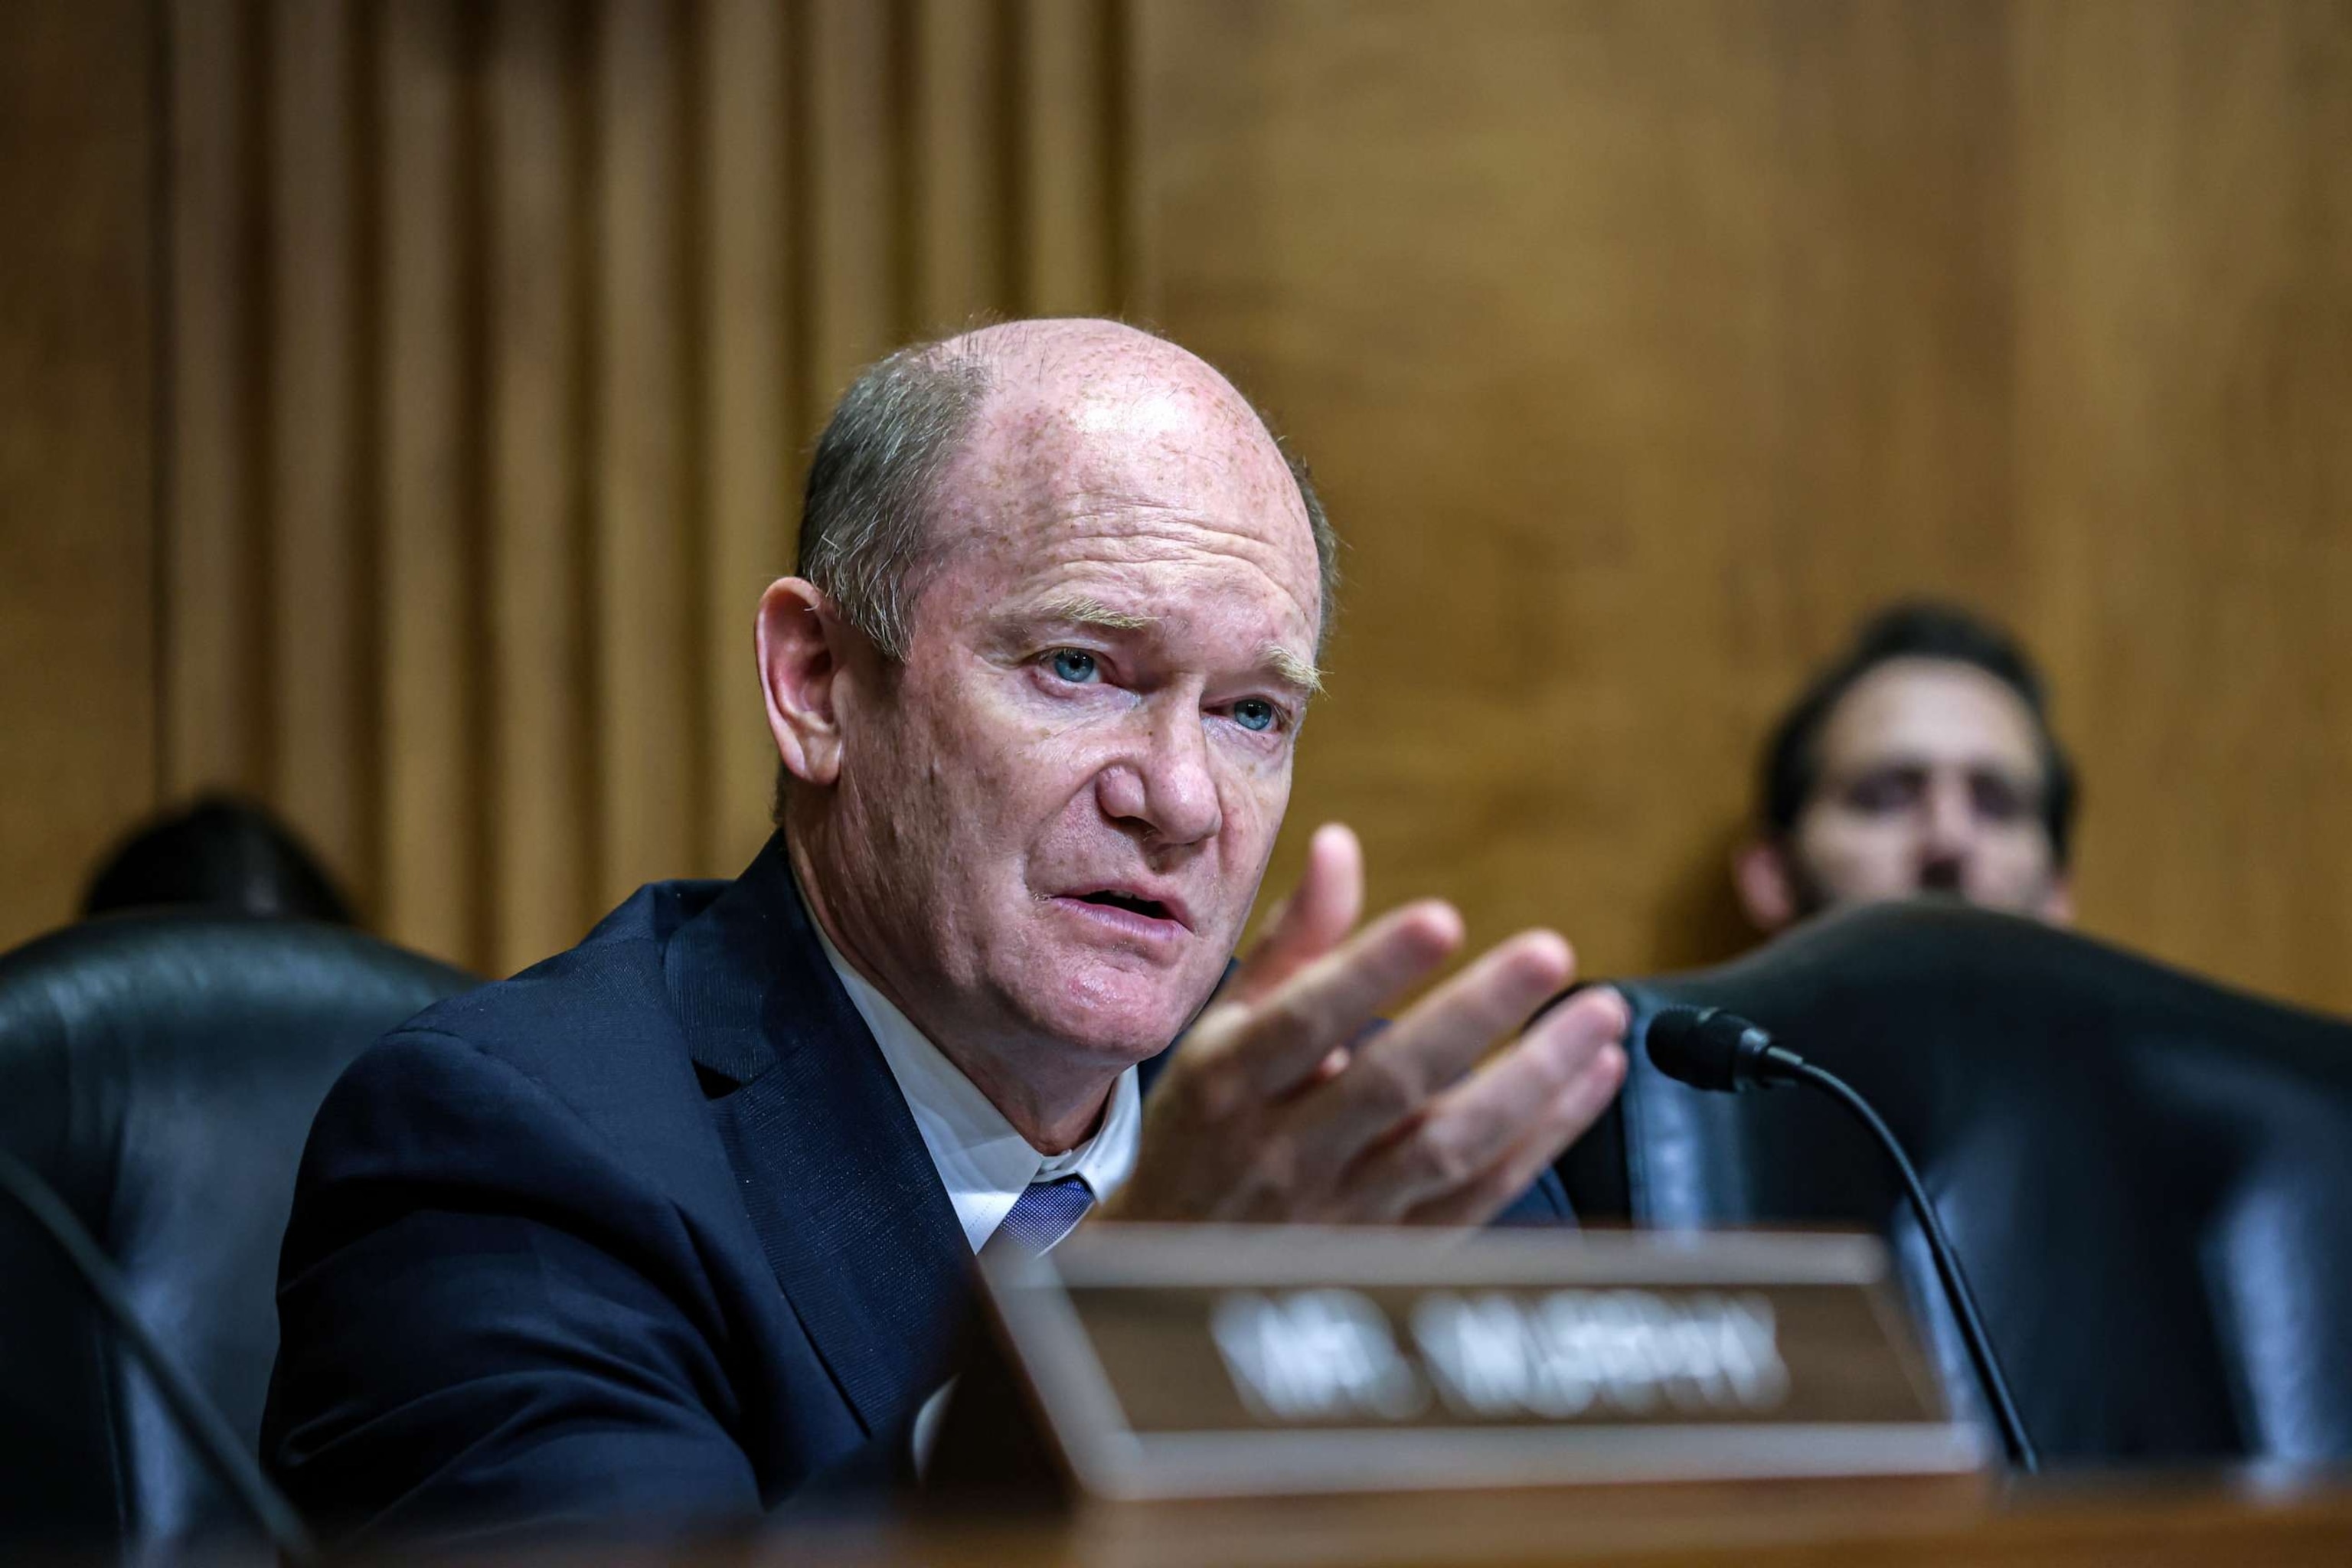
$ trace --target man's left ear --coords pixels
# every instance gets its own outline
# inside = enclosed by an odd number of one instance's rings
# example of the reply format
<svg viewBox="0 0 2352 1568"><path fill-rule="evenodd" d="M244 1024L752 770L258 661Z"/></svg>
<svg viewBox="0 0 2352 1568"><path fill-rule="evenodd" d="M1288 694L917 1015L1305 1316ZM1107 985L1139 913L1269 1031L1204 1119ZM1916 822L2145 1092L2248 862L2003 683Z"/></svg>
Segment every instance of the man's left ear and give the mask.
<svg viewBox="0 0 2352 1568"><path fill-rule="evenodd" d="M1743 910L1758 931L1769 936L1794 921L1798 913L1798 894L1780 844L1759 837L1744 843L1732 856L1731 871L1733 885Z"/></svg>
<svg viewBox="0 0 2352 1568"><path fill-rule="evenodd" d="M756 625L757 657L772 734L784 766L795 778L813 785L830 786L839 774L843 740L835 702L846 637L856 635L837 618L827 597L806 579L788 577L774 581L761 596Z"/></svg>

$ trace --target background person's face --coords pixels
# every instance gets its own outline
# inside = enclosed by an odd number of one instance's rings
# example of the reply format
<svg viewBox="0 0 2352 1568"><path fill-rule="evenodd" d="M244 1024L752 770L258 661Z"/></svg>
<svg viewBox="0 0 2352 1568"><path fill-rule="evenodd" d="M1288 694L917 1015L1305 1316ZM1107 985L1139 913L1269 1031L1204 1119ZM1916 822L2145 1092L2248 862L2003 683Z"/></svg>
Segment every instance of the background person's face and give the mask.
<svg viewBox="0 0 2352 1568"><path fill-rule="evenodd" d="M1941 892L1985 906L2050 919L2063 919L2069 910L2042 809L2047 783L2032 716L2018 695L1991 675L1963 663L1902 658L1874 669L1840 700L1820 734L1820 776L1789 843L1801 910Z"/></svg>
<svg viewBox="0 0 2352 1568"><path fill-rule="evenodd" d="M1311 668L1321 613L1316 550L1296 484L1255 419L1222 382L1195 362L1188 378L1105 376L1081 390L1007 386L992 396L973 441L942 484L941 560L919 584L908 659L866 681L843 725L842 842L864 847L853 867L861 949L890 975L908 1013L935 1038L1006 1042L1045 1035L1114 1061L1154 1054L1177 1034L1215 985L1250 910L1287 801L1297 731L1308 693L1290 676Z"/></svg>

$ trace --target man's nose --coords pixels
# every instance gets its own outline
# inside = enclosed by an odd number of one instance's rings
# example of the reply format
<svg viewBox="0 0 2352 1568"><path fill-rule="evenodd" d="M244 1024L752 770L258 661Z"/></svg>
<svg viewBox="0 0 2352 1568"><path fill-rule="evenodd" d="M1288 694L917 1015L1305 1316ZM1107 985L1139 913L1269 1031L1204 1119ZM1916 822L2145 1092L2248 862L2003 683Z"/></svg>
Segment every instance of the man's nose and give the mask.
<svg viewBox="0 0 2352 1568"><path fill-rule="evenodd" d="M1154 844L1187 845L1212 838L1222 827L1222 812L1207 736L1197 710L1186 704L1145 705L1135 742L1128 754L1098 775L1097 793L1102 809L1113 819L1138 828Z"/></svg>
<svg viewBox="0 0 2352 1568"><path fill-rule="evenodd" d="M1925 795L1922 851L1923 877L1931 869L1948 875L1964 866L1974 846L1977 826L1973 804L1966 780L1933 780Z"/></svg>

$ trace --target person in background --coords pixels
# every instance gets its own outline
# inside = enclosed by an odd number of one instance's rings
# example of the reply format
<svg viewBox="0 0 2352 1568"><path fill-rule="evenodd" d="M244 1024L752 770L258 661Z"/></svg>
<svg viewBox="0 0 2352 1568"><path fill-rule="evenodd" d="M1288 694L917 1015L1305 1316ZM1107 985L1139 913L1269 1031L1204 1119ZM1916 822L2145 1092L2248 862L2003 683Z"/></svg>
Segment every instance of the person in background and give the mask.
<svg viewBox="0 0 2352 1568"><path fill-rule="evenodd" d="M351 906L328 873L288 827L264 807L234 796L213 795L142 825L111 851L94 874L82 900L81 917L160 906L195 906L257 916L309 920L345 925L356 924Z"/></svg>
<svg viewBox="0 0 2352 1568"><path fill-rule="evenodd" d="M1734 856L1734 886L1750 921L1768 934L1824 910L1862 902L1937 894L2062 924L2074 916L2068 860L2078 793L2073 766L2051 729L2045 689L2031 659L2005 631L1957 606L1919 601L1894 605L1864 622L1845 651L1815 677L1773 729L1761 757L1759 833Z"/></svg>

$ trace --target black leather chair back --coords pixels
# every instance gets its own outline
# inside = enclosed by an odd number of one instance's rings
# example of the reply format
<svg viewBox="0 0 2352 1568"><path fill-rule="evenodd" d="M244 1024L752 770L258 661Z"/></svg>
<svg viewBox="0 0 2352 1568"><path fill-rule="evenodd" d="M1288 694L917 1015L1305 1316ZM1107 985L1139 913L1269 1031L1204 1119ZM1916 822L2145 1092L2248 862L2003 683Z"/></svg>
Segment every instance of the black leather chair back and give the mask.
<svg viewBox="0 0 2352 1568"><path fill-rule="evenodd" d="M125 1275L138 1312L252 1447L277 1344L274 1276L298 1164L316 1109L339 1074L370 1041L436 999L475 983L467 974L337 926L206 914L119 916L62 930L0 958L0 1142L57 1189ZM247 1529L243 1517L173 1424L146 1378L43 1235L15 1207L0 1201L0 1538L75 1546L173 1542Z"/></svg>
<svg viewBox="0 0 2352 1568"><path fill-rule="evenodd" d="M1869 1097L1912 1153L1961 1255L2030 1432L2047 1458L2352 1458L2352 1024L2262 1002L2059 930L1954 904L1868 907L1811 924L1725 966L1622 986L1633 1005L1633 1068L1618 1110L1562 1163L1580 1213L1664 1228L1789 1224L1864 1226L1889 1236L1948 1387L1961 1408L1982 1409L1970 1370L1894 1173L1857 1124L1824 1097L1797 1087L1738 1095L1702 1093L1663 1077L1641 1048L1648 1021L1662 1005L1717 1005L1749 1017Z"/></svg>

